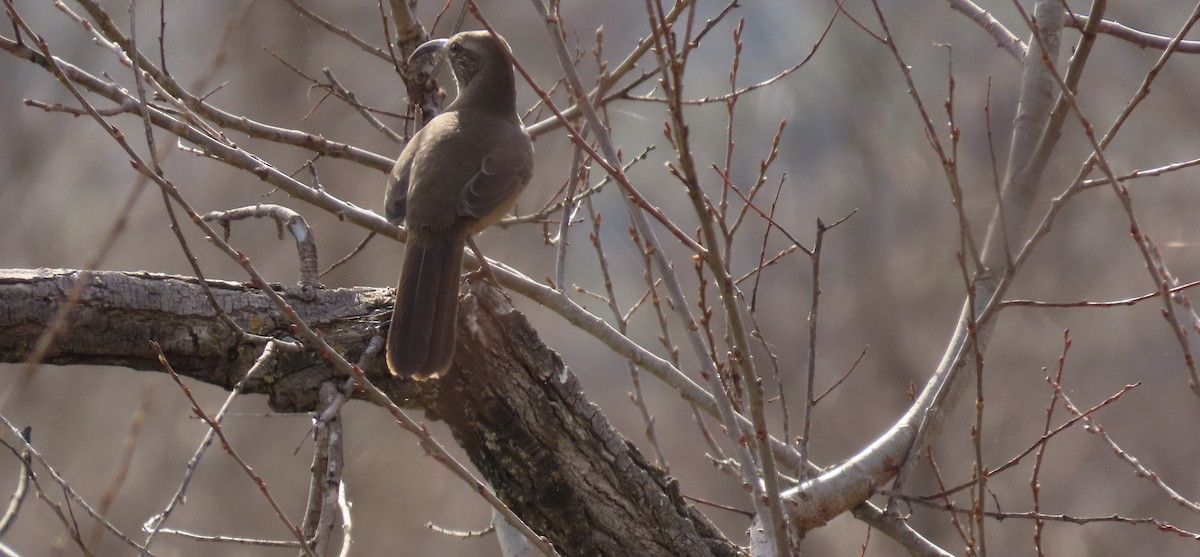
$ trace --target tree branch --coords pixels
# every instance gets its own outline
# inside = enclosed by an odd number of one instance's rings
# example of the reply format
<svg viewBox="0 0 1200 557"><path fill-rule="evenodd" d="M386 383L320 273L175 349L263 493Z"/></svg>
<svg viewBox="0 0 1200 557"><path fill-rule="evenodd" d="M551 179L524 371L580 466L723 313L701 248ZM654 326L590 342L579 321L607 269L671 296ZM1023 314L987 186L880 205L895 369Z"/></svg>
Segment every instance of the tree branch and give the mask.
<svg viewBox="0 0 1200 557"><path fill-rule="evenodd" d="M737 555L737 548L681 496L676 482L646 460L585 397L577 380L500 290L485 282L474 285L460 304L458 345L453 369L443 381L418 383L392 378L379 357L364 369L372 381L396 402L425 409L430 419L442 419L502 500L566 555L620 554L634 546L644 555ZM113 365L161 372L157 354L147 341L155 340L180 374L227 389L237 383L257 355L253 345L241 346L201 295L197 279L144 272L95 272L57 345L44 361L51 364ZM391 289L371 288L312 290L272 285L298 313L332 345L341 347L352 362L365 348L391 310ZM70 270L2 270L0 282L0 362L21 362L79 274ZM277 411L310 412L321 408L317 395L321 383L342 378L316 353L281 351L274 363L244 383L243 393L266 394ZM289 336L288 320L247 284L210 280L209 287L229 316L248 330L267 336Z"/></svg>

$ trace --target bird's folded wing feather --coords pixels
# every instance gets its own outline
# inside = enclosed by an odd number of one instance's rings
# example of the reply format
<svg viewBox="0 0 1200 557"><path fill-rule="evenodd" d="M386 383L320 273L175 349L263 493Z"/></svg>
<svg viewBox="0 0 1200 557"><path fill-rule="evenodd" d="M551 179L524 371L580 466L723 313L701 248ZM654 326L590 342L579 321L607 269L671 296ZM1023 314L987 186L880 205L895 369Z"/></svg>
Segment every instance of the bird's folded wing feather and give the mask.
<svg viewBox="0 0 1200 557"><path fill-rule="evenodd" d="M506 142L502 142L482 159L479 171L467 182L458 211L460 215L483 219L491 216L516 194L529 181L532 170L532 158L527 151Z"/></svg>
<svg viewBox="0 0 1200 557"><path fill-rule="evenodd" d="M398 166L389 177L385 198L385 217L393 224L399 225L405 221L407 209L407 192L409 184L409 172L411 165L404 164Z"/></svg>

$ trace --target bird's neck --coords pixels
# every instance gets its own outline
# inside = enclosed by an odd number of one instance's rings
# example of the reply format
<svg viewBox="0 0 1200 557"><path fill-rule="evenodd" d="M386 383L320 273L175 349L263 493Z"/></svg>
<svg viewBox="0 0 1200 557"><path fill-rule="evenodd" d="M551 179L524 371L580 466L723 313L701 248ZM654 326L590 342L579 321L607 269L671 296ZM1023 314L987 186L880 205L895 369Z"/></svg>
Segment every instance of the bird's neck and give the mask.
<svg viewBox="0 0 1200 557"><path fill-rule="evenodd" d="M465 84L460 83L460 92L450 108L476 110L483 111L506 117L516 117L516 97L514 72L510 64L504 64L499 67L485 67L476 75Z"/></svg>

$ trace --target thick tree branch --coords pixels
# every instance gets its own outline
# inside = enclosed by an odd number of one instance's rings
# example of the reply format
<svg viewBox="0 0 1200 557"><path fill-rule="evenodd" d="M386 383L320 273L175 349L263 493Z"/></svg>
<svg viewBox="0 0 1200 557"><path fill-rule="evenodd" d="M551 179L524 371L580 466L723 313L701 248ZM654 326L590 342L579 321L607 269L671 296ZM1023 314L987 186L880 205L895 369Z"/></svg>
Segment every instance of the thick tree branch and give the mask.
<svg viewBox="0 0 1200 557"><path fill-rule="evenodd" d="M157 341L178 373L225 389L233 388L262 348L253 344L236 345L236 335L216 317L194 278L143 272L97 272L93 272L79 303L72 311L67 330L44 361L50 364L114 365L145 371L162 371L149 340ZM0 270L0 347L0 362L19 363L30 353L31 341L46 327L80 273L74 270L8 270ZM391 300L386 289L365 288L318 290L273 285L307 322L320 331L331 344L342 346L353 360L360 353L390 309ZM336 378L333 368L316 353L283 351L272 367L246 383L244 393L269 395L272 408L285 412L306 412L318 408L317 393L321 382ZM267 336L290 337L287 318L254 289L241 283L212 280L207 282L219 305L244 329ZM417 388L390 379L380 366L367 370L397 402L416 398Z"/></svg>
<svg viewBox="0 0 1200 557"><path fill-rule="evenodd" d="M646 460L585 397L574 376L500 291L487 283L477 283L461 303L458 346L451 374L440 382L415 383L390 377L379 358L365 369L372 381L398 403L425 409L431 419L444 419L472 460L507 505L568 555L615 555L637 546L640 555L737 555L737 549L701 514L682 499L676 482ZM44 361L51 364L113 365L160 372L157 354L147 341L157 341L178 373L227 389L235 385L255 359L256 347L235 345L236 338L202 298L196 279L143 272L94 272L59 341ZM365 348L391 310L391 289L365 287L325 290L273 285L305 321L353 361ZM0 270L0 362L21 362L79 275L77 270ZM281 352L273 365L247 381L242 392L268 395L272 409L308 413L320 407L317 397L321 383L341 377L316 353ZM235 282L207 281L220 306L245 329L267 336L289 336L286 318L252 287Z"/></svg>
<svg viewBox="0 0 1200 557"><path fill-rule="evenodd" d="M453 370L439 385L439 400L429 409L448 424L458 442L508 505L538 532L550 538L564 555L735 555L737 549L701 514L682 500L677 482L645 459L635 447L611 426L598 407L587 401L574 374L554 352L541 343L536 332L500 291L480 282L461 302L460 311L474 317L469 321L459 317L459 335L469 337L474 349L459 345ZM622 367L612 368L614 374L624 372Z"/></svg>

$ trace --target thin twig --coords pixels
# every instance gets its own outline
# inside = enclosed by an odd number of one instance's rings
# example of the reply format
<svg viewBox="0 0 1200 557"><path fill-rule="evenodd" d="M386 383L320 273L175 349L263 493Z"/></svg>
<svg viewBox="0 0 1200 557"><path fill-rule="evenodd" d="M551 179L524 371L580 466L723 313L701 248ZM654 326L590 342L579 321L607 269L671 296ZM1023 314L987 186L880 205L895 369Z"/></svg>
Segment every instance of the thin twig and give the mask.
<svg viewBox="0 0 1200 557"><path fill-rule="evenodd" d="M757 304L759 287L761 283L762 271L768 264L766 261L766 250L772 226L768 226L764 231L757 265L754 272L755 280L751 292L751 299L750 306L753 313L757 308ZM776 209L787 176L785 172L780 178L777 189L771 204L770 211L767 217L768 222L774 222ZM789 249L797 249L797 246L793 244ZM778 255L773 260L778 260ZM735 284L740 281L735 280Z"/></svg>
<svg viewBox="0 0 1200 557"><path fill-rule="evenodd" d="M212 535L200 534L187 531L169 528L164 528L162 533L194 541L203 542L208 542L227 543L252 546L264 547L287 548L303 548L302 544L294 540L273 540L239 537L223 535Z"/></svg>
<svg viewBox="0 0 1200 557"><path fill-rule="evenodd" d="M228 241L233 221L254 218L270 218L275 221L281 241L285 229L292 235L297 247L299 266L299 285L319 288L317 251L315 234L302 215L287 207L275 204L257 204L255 205L220 211L212 211L201 216L203 221L215 221L221 225L224 233L224 239Z"/></svg>
<svg viewBox="0 0 1200 557"><path fill-rule="evenodd" d="M987 477L993 476L1011 468L1020 463L1022 459L1047 443L1056 435L1068 429L1079 421L1088 419L1096 412L1114 403L1128 392L1140 386L1140 382L1130 385L1126 385L1115 393L1085 411L1077 411L1075 416L1042 436L1021 452L1002 465L987 471ZM937 493L921 496L924 500L929 500L941 498L976 485L977 481L973 480L950 488L943 489ZM1060 390L1058 384L1050 383L1056 390Z"/></svg>
<svg viewBox="0 0 1200 557"><path fill-rule="evenodd" d="M831 393L847 379L857 368L869 349L869 344L868 346L864 346L862 350L844 375L835 382L812 401L814 406L820 403L825 397Z"/></svg>
<svg viewBox="0 0 1200 557"><path fill-rule="evenodd" d="M81 507L94 520L101 524L115 537L128 546L144 555L152 556L153 554L126 535L96 510L72 488L70 484L22 434L23 429L18 428L6 417L0 414L0 423L7 427L20 440L21 454L27 454L43 468L47 471L52 479L62 490L67 500ZM37 480L37 475L31 475L30 478L36 490L41 493L42 489ZM27 33L33 36L37 36L32 33ZM82 543L80 538L77 542Z"/></svg>
<svg viewBox="0 0 1200 557"><path fill-rule="evenodd" d="M343 143L328 140L319 135L273 126L221 110L182 87L169 75L165 74L140 52L132 48L130 41L120 30L109 15L97 0L77 0L92 17L99 31L112 42L120 46L130 58L139 58L138 67L157 83L161 84L169 96L180 99L189 109L205 119L219 126L258 138L304 148L336 158L344 158L386 172L390 170L394 163L392 159ZM103 87L99 90L85 82L79 83L96 93L104 94ZM131 106L131 111L141 111L141 107ZM54 65L62 65L61 61Z"/></svg>
<svg viewBox="0 0 1200 557"><path fill-rule="evenodd" d="M192 406L192 412L205 423L221 442L222 447L241 468L246 475L253 481L274 511L276 515L301 545L303 552L310 557L316 557L312 550L305 542L304 536L299 527L289 519L272 494L263 478L254 471L236 451L229 442L219 422L205 413L192 395L191 390L182 381L180 377L173 369L158 343L152 340L151 344L158 353L160 363L163 367L172 377ZM165 522L165 518L155 521L155 531ZM147 540L147 548L151 541Z"/></svg>
<svg viewBox="0 0 1200 557"><path fill-rule="evenodd" d="M300 15L316 23L321 27L355 45L365 52L388 62L393 61L388 53L358 37L346 29L338 26L307 8L297 0L283 0Z"/></svg>
<svg viewBox="0 0 1200 557"><path fill-rule="evenodd" d="M695 320L689 313L683 292L676 275L646 217L646 206L637 202L629 196L625 196L631 216L640 236L651 248L651 254L673 301L673 307L687 326L687 335L693 346L702 367L702 375L714 386L713 392L700 395L713 402L712 408L718 411L726 425L727 434L734 438L735 442L743 436L742 424L719 386L719 377L714 363L708 356L708 347L695 328ZM636 193L618 166L619 156L610 136L587 96L580 96L575 99L590 123L603 152L603 158L592 152L594 160L618 180L628 193ZM571 63L571 58L563 41L558 19L550 18L546 6L539 0L532 0L543 21L547 21L547 30L560 60L560 64L570 79L574 91L583 91L582 82ZM704 249L670 225L669 227L684 244L697 253L704 253ZM574 137L579 136L564 115L556 109L550 99L543 97L547 107L554 111ZM473 13L490 31L490 26L472 2ZM531 84L532 80L518 63L514 65ZM646 358L639 358L634 362L646 362Z"/></svg>
<svg viewBox="0 0 1200 557"><path fill-rule="evenodd" d="M1118 177L1119 180L1127 182L1134 179L1160 176L1175 171L1200 165L1200 159L1191 159L1193 160L1184 161L1153 168L1143 169L1138 169ZM1100 178L1085 180L1081 182L1081 188L1088 188L1097 187L1110 184L1108 180L1105 176Z"/></svg>
<svg viewBox="0 0 1200 557"><path fill-rule="evenodd" d="M1139 47L1163 50L1171 48L1174 37L1159 35L1135 29L1116 21L1106 20L1100 20L1098 27L1099 32L1124 40ZM1176 52L1192 54L1200 53L1200 41L1194 40L1181 40L1174 48ZM1067 27L1081 30L1088 26L1093 16L1078 15L1067 19Z"/></svg>
<svg viewBox="0 0 1200 557"><path fill-rule="evenodd" d="M1038 448L1031 476L1030 483L1033 512L1041 512L1040 489L1040 481L1039 477L1048 443L1044 443ZM1062 385L1063 372L1065 368L1066 358L1072 343L1069 330L1064 330L1063 337L1063 348L1058 360L1057 372L1051 385ZM1050 434L1054 411L1059 401L1059 393L1058 389L1052 389L1051 398L1045 412L1046 418L1043 428L1043 437ZM1036 552L1038 557L1044 557L1042 542L1042 534L1045 522L1039 518L1035 523L1033 538Z"/></svg>
<svg viewBox="0 0 1200 557"><path fill-rule="evenodd" d="M568 201L560 194L566 189L565 185L552 198L551 202L541 209L532 213L504 218L496 225L503 228L517 224L536 222L544 222L551 215L560 211ZM603 179L580 192L570 199L571 205L576 205L585 199L601 192L606 185L614 181L611 175L605 174ZM655 149L655 145L649 145L621 168L626 174L636 164L647 159L649 153Z"/></svg>
<svg viewBox="0 0 1200 557"><path fill-rule="evenodd" d="M314 438L313 462L310 468L310 483L308 500L302 526L303 537L317 555L326 555L332 540L334 527L337 516L339 493L342 483L342 473L344 466L343 441L343 431L340 413L332 406L344 403L343 391L332 381L326 381L318 388L318 396L322 409Z"/></svg>
<svg viewBox="0 0 1200 557"><path fill-rule="evenodd" d="M1027 307L1050 308L1110 308L1124 306L1132 306L1138 303L1163 296L1160 290L1129 298L1105 301L1094 301L1082 300L1071 302L1052 302L1022 299L1001 301L1001 307ZM1167 288L1167 294L1172 295L1200 285L1200 280Z"/></svg>
<svg viewBox="0 0 1200 557"><path fill-rule="evenodd" d="M698 256L697 264L704 263L716 279L730 343L732 359L748 396L746 402L754 428L752 436L737 436L738 456L745 482L750 485L757 523L765 529L765 537L774 552L784 554L791 552L791 537L788 533L788 522L782 506L776 458L768 446L768 424L766 419L763 388L755 362L751 357L748 329L743 318L726 258L730 255L721 252L717 228L716 209L701 188L689 132L683 112L683 77L692 47L678 43L676 33L662 33L653 46L662 72L660 82L668 99L669 120L665 131L677 155L678 166L668 163L668 169L686 188L707 249ZM651 27L665 26L665 15L660 4L646 0L646 9ZM712 388L717 389L716 377ZM689 45L686 37L682 44Z"/></svg>
<svg viewBox="0 0 1200 557"><path fill-rule="evenodd" d="M18 474L17 486L14 491L9 503L0 519L0 539L4 536L15 521L19 513L28 491L33 473L30 467L32 456L28 449L16 450L5 442L5 446L9 448L21 463ZM18 433L25 443L31 443L31 432L32 428L27 426ZM92 539L93 545L97 541Z"/></svg>
<svg viewBox="0 0 1200 557"><path fill-rule="evenodd" d="M810 293L810 308L807 316L808 334L807 362L804 407L804 411L799 449L801 456L801 473L803 478L809 465L811 435L814 409L816 401L815 390L819 305L820 297L820 271L821 251L827 226L818 218L816 226L816 236L810 257L812 286Z"/></svg>
<svg viewBox="0 0 1200 557"><path fill-rule="evenodd" d="M425 527L434 532L450 537L461 539L480 538L492 534L496 531L496 525L492 524L481 530L456 530L443 527L437 525L432 522L426 522Z"/></svg>
<svg viewBox="0 0 1200 557"><path fill-rule="evenodd" d="M584 157L583 150L577 147L573 151L572 161L570 166L562 204L558 232L550 240L556 247L554 283L560 291L565 291L566 285L566 267L569 243L569 234L574 213L578 206L571 201L575 198L579 182L586 182L589 175L590 167ZM581 131L582 137L586 139L588 131L585 126Z"/></svg>
<svg viewBox="0 0 1200 557"><path fill-rule="evenodd" d="M1200 541L1200 533L1195 533L1184 530L1155 518L1144 518L1124 517L1119 515L1097 516L1080 516L1061 514L1051 514L1036 512L1010 512L988 511L985 516L999 520L1014 519L1022 519L1061 522L1080 525L1101 522L1113 522L1129 524L1146 524L1151 525L1162 531L1167 531L1195 541ZM949 503L938 503L902 494L891 494L909 502L927 507L949 511L955 514L969 515L973 511L959 507Z"/></svg>
<svg viewBox="0 0 1200 557"><path fill-rule="evenodd" d="M1055 390L1061 398L1067 410L1084 421L1086 426L1084 430L1097 436L1106 444L1121 461L1129 465L1134 471L1136 477L1143 478L1150 482L1174 502L1181 507L1195 513L1200 513L1200 501L1192 500L1185 497L1165 482L1160 474L1148 468L1137 458L1133 456L1120 447L1100 424L1095 421L1091 414L1081 412L1073 403L1068 395L1062 391L1061 385L1053 384ZM1126 389L1139 384L1129 385Z"/></svg>
<svg viewBox="0 0 1200 557"><path fill-rule="evenodd" d="M1096 136L1093 128L1076 101L1073 88L1062 78L1051 61L1046 58L1044 62L1061 89L1061 98L1068 102L1072 113L1076 115L1093 150L1092 156L1108 180L1124 211L1130 226L1132 239L1143 257L1147 270L1158 289L1164 305L1164 314L1180 347L1190 378L1190 388L1195 395L1200 397L1200 374L1191 351L1186 330L1177 317L1170 291L1169 273L1161 262L1156 260L1154 254L1155 249L1136 216L1129 191L1117 177L1104 153L1104 144ZM1200 3L1195 9L1178 34L1159 59L1164 63L1176 49L1178 44L1200 18ZM1017 2L1018 9L1029 26L1033 24ZM1102 10L1103 0L1096 0L1093 8ZM1041 39L1035 32L1035 37L1040 43Z"/></svg>
<svg viewBox="0 0 1200 557"><path fill-rule="evenodd" d="M811 47L809 52L801 61L770 78L741 88L734 87L729 93L695 99L686 99L681 102L686 105L700 105L721 102L727 102L735 100L755 90L769 86L785 78L799 70L813 58L828 35L839 13L844 13L841 9L842 0L837 0L838 7L830 18L821 34ZM629 99L665 103L669 100L665 98L631 94L625 97ZM729 169L727 164L725 169L727 173Z"/></svg>
<svg viewBox="0 0 1200 557"><path fill-rule="evenodd" d="M376 117L367 106L359 102L355 94L340 83L329 68L323 68L323 73L340 98L343 98L353 106L373 128L385 135L388 138L397 143L404 143L405 139L391 129Z"/></svg>
<svg viewBox="0 0 1200 557"><path fill-rule="evenodd" d="M597 256L605 289L608 306L613 315L620 333L627 334L628 324L628 315L621 312L609 267L608 260L601 241L601 217L594 207L592 200L589 196L585 202L592 225L592 230L589 237ZM644 431L655 452L658 466L669 472L669 464L660 446L653 416L650 412L642 391L640 375L636 366L629 361L625 361L632 388L629 398L638 409L645 427Z"/></svg>
<svg viewBox="0 0 1200 557"><path fill-rule="evenodd" d="M1027 46L1024 42L988 12L970 0L946 0L951 8L963 14L983 28L996 42L997 46L1001 47L1019 62L1025 59Z"/></svg>
<svg viewBox="0 0 1200 557"><path fill-rule="evenodd" d="M933 454L932 447L926 447L925 455L938 486L940 492L946 492L944 478L936 459ZM973 549L968 532L964 527L957 513L952 513L949 518L952 525L961 541L969 553ZM940 499L947 505L951 505L953 503L947 494Z"/></svg>
<svg viewBox="0 0 1200 557"><path fill-rule="evenodd" d="M143 528L149 532L145 542L147 549L151 546L157 534L165 525L175 508L183 502L188 487L202 457L210 446L215 435L215 431L209 427L204 437L185 466L184 475L175 493L163 511L149 519ZM222 422L234 400L250 378L261 370L274 364L281 343L272 340L266 345L253 364L234 386L213 419L218 424Z"/></svg>
<svg viewBox="0 0 1200 557"><path fill-rule="evenodd" d="M347 263L362 251L373 237L378 233L374 231L370 231L358 245L342 258L323 271L318 274L318 278L321 278L343 265Z"/></svg>

